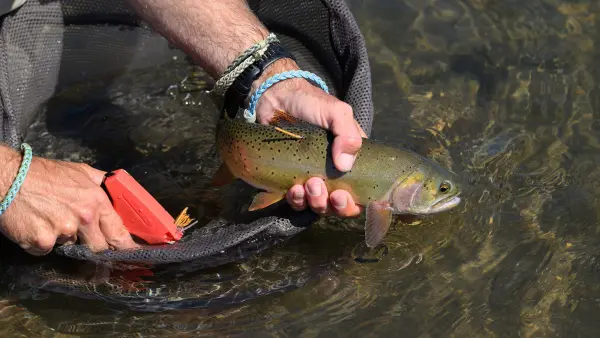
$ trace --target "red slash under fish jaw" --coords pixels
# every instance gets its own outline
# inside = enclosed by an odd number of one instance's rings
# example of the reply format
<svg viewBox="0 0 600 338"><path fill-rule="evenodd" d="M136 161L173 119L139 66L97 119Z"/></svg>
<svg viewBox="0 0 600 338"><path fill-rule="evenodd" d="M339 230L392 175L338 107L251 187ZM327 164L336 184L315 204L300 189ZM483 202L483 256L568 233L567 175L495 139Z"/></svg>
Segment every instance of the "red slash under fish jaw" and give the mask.
<svg viewBox="0 0 600 338"><path fill-rule="evenodd" d="M396 213L407 213L411 211L413 203L418 198L417 194L418 195L422 187L422 183L415 183L407 185L402 184L395 188L392 194L392 206Z"/></svg>

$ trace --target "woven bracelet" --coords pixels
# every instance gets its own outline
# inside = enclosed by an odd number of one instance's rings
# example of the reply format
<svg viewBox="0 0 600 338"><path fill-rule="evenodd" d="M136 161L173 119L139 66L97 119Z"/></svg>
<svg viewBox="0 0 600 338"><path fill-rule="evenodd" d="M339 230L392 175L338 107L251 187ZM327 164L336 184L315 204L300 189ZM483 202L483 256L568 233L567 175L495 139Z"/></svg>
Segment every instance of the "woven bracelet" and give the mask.
<svg viewBox="0 0 600 338"><path fill-rule="evenodd" d="M214 98L223 98L228 89L238 76L248 67L263 56L268 47L272 43L279 42L278 38L272 33L270 33L267 38L256 43L245 51L232 62L217 81L212 89L211 93Z"/></svg>
<svg viewBox="0 0 600 338"><path fill-rule="evenodd" d="M278 82L293 78L302 78L310 80L318 85L323 90L327 93L329 93L327 85L320 77L313 73L301 70L293 70L274 75L261 84L261 85L251 97L248 108L244 112L244 117L247 122L254 123L256 120L256 112L255 112L258 100L266 90Z"/></svg>
<svg viewBox="0 0 600 338"><path fill-rule="evenodd" d="M26 142L21 145L21 150L23 150L23 159L20 167L18 171L17 175L10 188L5 198L0 204L0 215L2 215L15 198L23 183L28 172L32 158L32 149Z"/></svg>

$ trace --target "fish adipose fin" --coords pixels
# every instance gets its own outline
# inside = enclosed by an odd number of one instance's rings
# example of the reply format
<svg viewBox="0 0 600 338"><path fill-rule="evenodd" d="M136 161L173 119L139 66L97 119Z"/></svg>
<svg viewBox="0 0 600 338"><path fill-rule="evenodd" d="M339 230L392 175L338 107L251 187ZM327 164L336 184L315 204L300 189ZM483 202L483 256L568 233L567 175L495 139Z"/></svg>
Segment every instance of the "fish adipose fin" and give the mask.
<svg viewBox="0 0 600 338"><path fill-rule="evenodd" d="M390 206L389 202L375 201L368 204L366 210L365 240L367 246L372 248L380 244L387 233L390 227L392 220L392 209Z"/></svg>
<svg viewBox="0 0 600 338"><path fill-rule="evenodd" d="M284 198L284 194L277 192L262 192L257 194L254 198L252 203L248 209L249 211L253 211L265 208L269 206L278 202Z"/></svg>
<svg viewBox="0 0 600 338"><path fill-rule="evenodd" d="M221 186L226 185L232 182L236 179L234 175L231 172L225 163L222 163L222 164L214 175L211 181L211 184L216 187L220 187Z"/></svg>

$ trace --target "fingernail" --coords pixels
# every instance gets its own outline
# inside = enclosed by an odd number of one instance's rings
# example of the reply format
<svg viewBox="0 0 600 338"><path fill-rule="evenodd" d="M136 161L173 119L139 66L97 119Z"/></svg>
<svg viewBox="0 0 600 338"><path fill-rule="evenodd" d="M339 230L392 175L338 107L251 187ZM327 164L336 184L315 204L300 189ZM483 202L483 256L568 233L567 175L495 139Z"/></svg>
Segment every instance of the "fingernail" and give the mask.
<svg viewBox="0 0 600 338"><path fill-rule="evenodd" d="M332 203L336 209L342 209L346 208L347 204L347 198L345 197L338 197L340 198L336 198L332 199Z"/></svg>
<svg viewBox="0 0 600 338"><path fill-rule="evenodd" d="M308 194L311 196L317 196L321 195L321 184L317 182L312 182L308 184L307 185Z"/></svg>
<svg viewBox="0 0 600 338"><path fill-rule="evenodd" d="M294 191L292 196L294 201L299 203L303 201L304 197L304 191L302 190L297 190L299 191Z"/></svg>
<svg viewBox="0 0 600 338"><path fill-rule="evenodd" d="M337 159L338 167L339 167L341 171L348 171L351 169L355 159L355 155L353 155L345 153L341 153L338 157Z"/></svg>

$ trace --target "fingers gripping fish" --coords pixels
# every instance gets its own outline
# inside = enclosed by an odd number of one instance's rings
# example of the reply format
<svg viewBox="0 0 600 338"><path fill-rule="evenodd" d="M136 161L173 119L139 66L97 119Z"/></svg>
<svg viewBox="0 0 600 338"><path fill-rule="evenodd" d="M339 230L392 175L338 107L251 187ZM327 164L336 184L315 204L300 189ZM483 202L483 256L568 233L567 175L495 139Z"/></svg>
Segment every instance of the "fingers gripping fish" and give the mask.
<svg viewBox="0 0 600 338"><path fill-rule="evenodd" d="M216 142L219 153L224 162L213 179L213 184L217 186L226 184L237 178L263 191L256 195L248 211L253 211L267 207L285 198L287 190L297 184L302 184L311 177L323 178L328 191L343 189L349 192L356 203L366 207L365 241L370 248L380 244L388 231L394 214L426 215L442 212L453 208L459 204L461 188L454 174L442 168L434 162L411 151L381 144L369 139L365 139L351 171L344 173L337 170L332 162L331 149L333 138L332 133L278 110L269 125L246 122L240 119L231 119L226 113L219 121L216 134Z"/></svg>

